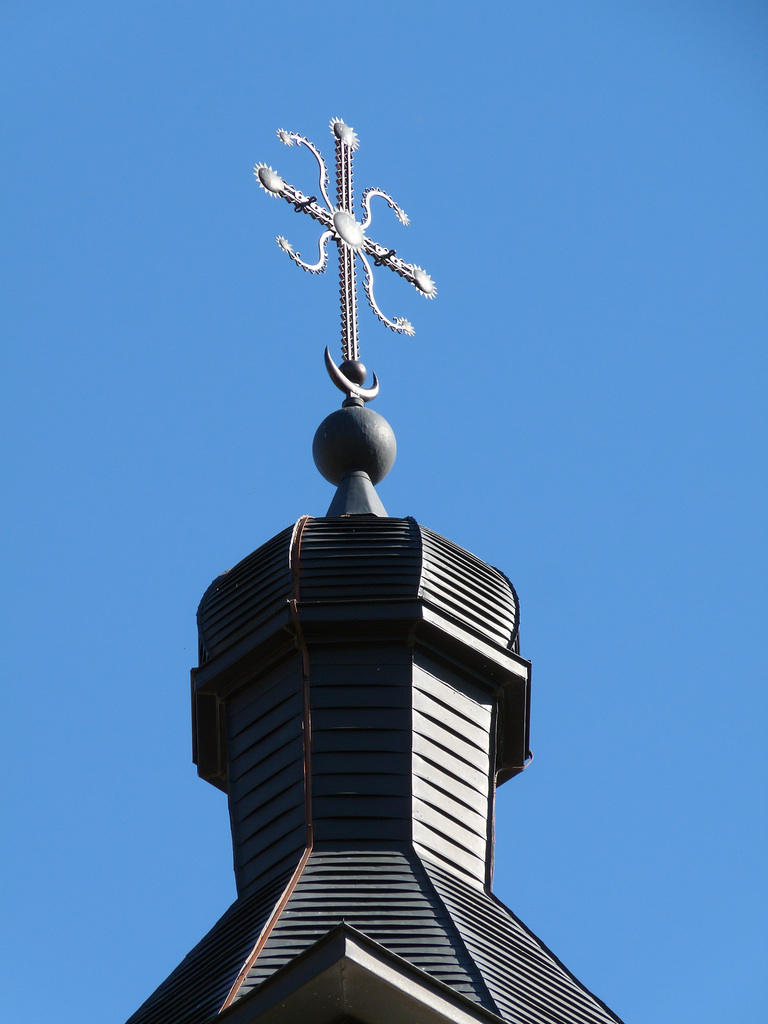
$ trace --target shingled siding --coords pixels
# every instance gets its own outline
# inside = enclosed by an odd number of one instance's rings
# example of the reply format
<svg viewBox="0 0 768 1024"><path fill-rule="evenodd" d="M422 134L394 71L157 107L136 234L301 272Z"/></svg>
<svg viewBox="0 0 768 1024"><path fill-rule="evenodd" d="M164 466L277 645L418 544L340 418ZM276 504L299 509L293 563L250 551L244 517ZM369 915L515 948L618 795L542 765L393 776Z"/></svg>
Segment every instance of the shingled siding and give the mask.
<svg viewBox="0 0 768 1024"><path fill-rule="evenodd" d="M479 887L462 880L455 874L403 852L366 850L358 851L314 852L260 954L238 992L238 1001L344 920L391 951L512 1024L622 1024L619 1018L578 982L560 962L508 909ZM216 1016L288 881L290 872L280 874L250 898L238 900L130 1020L127 1024L206 1024Z"/></svg>
<svg viewBox="0 0 768 1024"><path fill-rule="evenodd" d="M332 601L365 603L421 597L428 604L475 634L505 647L511 647L517 633L519 617L517 597L506 576L453 543L408 518L345 517L306 519L302 533L297 580L293 576L289 556L294 527L287 528L211 583L197 610L202 663L263 625L284 608L292 595L310 603Z"/></svg>
<svg viewBox="0 0 768 1024"><path fill-rule="evenodd" d="M126 1024L204 1024L214 1018L221 1008L230 990L288 882L291 870L275 878L251 898L237 901L169 976L131 1017Z"/></svg>
<svg viewBox="0 0 768 1024"><path fill-rule="evenodd" d="M422 542L422 572L420 595L427 603L439 609L443 614L459 620L465 628L506 648L511 648L518 630L519 612L517 597L508 579L500 572L450 541L424 527L420 527Z"/></svg>
<svg viewBox="0 0 768 1024"><path fill-rule="evenodd" d="M248 895L268 872L279 865L297 862L304 848L306 836L305 813L302 676L299 654L262 677L230 702L227 712L227 740L229 763L229 799L234 849L236 881L240 895Z"/></svg>
<svg viewBox="0 0 768 1024"><path fill-rule="evenodd" d="M410 652L407 648L378 647L368 642L358 648L347 646L312 650L311 669L313 824L315 840L351 841L372 840L408 841L410 834L410 743L411 739Z"/></svg>
<svg viewBox="0 0 768 1024"><path fill-rule="evenodd" d="M319 939L343 920L417 967L488 1009L494 1009L486 988L469 957L456 929L417 858L400 852L367 850L354 852L314 852L262 951L250 971L237 997L241 998Z"/></svg>
<svg viewBox="0 0 768 1024"><path fill-rule="evenodd" d="M301 545L299 595L302 601L341 600L351 602L416 597L421 565L421 542L418 527L412 519L361 517L309 519L303 531Z"/></svg>
<svg viewBox="0 0 768 1024"><path fill-rule="evenodd" d="M481 890L461 882L454 874L443 870L430 863L425 863L426 870L480 972L501 1016L515 1024L621 1024L620 1020L576 979L550 951L499 901Z"/></svg>
<svg viewBox="0 0 768 1024"><path fill-rule="evenodd" d="M292 592L292 577L289 562L289 550L293 529L291 525L244 559L233 568L219 576L209 587L200 602L197 618L200 643L201 663L224 650L284 607Z"/></svg>
<svg viewBox="0 0 768 1024"><path fill-rule="evenodd" d="M424 653L415 652L413 671L413 842L417 852L479 885L485 884L487 870L489 801L491 792L490 739L492 719L492 699L470 682L460 678L443 665L437 667Z"/></svg>

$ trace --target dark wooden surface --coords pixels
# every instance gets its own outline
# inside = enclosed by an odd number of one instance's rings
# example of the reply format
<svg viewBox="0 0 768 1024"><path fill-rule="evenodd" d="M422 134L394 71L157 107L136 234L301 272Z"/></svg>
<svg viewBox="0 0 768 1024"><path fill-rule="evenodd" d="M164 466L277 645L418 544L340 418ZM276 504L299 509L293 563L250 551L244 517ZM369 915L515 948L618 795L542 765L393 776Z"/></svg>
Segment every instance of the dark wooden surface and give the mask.
<svg viewBox="0 0 768 1024"><path fill-rule="evenodd" d="M242 969L246 976L236 994L239 1001L343 921L484 1009L517 1024L598 1024L616 1020L490 892L493 798L499 769L511 778L527 757L529 665L515 653L520 612L514 589L502 573L411 520L364 517L300 520L212 583L198 610L201 664L192 677L199 772L228 793L239 901L136 1015L130 1024L202 1024L213 1019ZM246 966L258 940L258 957Z"/></svg>

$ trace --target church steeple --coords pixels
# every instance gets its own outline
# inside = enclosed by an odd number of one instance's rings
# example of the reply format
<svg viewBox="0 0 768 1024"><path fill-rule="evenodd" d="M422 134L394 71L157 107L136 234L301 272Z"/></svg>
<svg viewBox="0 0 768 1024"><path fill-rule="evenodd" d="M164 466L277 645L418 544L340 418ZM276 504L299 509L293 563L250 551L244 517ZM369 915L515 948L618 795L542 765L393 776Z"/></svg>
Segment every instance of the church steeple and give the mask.
<svg viewBox="0 0 768 1024"><path fill-rule="evenodd" d="M199 663L192 673L193 755L201 777L227 793L238 899L129 1024L392 1024L410 1020L418 1024L607 1024L618 1021L492 893L495 789L523 770L529 759L530 664L519 652L519 602L505 574L413 520L388 517L374 488L395 461L395 438L387 422L366 406L378 390L377 378L369 389L359 357L353 267L358 256L365 266L368 296L379 318L397 331L411 332L406 320L388 321L374 304L369 255L434 295L431 278L366 238L371 195L383 196L405 221L394 201L377 189L363 195L364 221L355 221L351 201L351 156L358 140L348 125L335 120L339 205L331 209L323 160L308 139L280 131L281 141L306 145L318 159L323 206L289 186L265 164L256 166L260 184L324 224L318 265L307 266L283 239L280 246L306 270L323 270L330 239L338 245L342 285L343 363L337 368L325 350L329 374L347 395L342 407L322 422L312 447L319 470L338 488L325 517L301 517L210 584L198 609Z"/></svg>
<svg viewBox="0 0 768 1024"><path fill-rule="evenodd" d="M499 774L509 777L524 767L528 741L529 666L514 650L519 615L516 596L505 576L410 519L349 516L301 520L214 582L202 600L198 616L202 663L193 675L199 773L229 792L238 893L249 896L269 874L297 862L307 846L351 850L391 847L429 857L448 871L478 887L491 885L493 791Z"/></svg>

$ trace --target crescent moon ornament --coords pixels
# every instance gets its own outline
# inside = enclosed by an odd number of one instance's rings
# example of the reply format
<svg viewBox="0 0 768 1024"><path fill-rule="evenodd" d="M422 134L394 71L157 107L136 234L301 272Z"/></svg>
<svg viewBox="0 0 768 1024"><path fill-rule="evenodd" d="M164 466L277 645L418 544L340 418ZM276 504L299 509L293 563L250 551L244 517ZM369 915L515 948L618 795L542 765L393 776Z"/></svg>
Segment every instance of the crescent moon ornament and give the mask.
<svg viewBox="0 0 768 1024"><path fill-rule="evenodd" d="M326 366L329 376L337 388L351 397L358 397L364 402L371 401L379 394L379 384L377 376L373 371L373 385L369 388L364 388L360 384L349 379L335 363L330 353L328 345L326 346L324 356Z"/></svg>

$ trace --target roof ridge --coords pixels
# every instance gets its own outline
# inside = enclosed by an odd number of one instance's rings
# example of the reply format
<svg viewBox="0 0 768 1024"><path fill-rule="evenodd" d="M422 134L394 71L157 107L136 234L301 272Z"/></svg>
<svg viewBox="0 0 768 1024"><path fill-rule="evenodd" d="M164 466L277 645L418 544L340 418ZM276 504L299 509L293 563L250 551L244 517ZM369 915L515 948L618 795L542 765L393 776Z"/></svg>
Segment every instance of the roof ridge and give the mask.
<svg viewBox="0 0 768 1024"><path fill-rule="evenodd" d="M498 1006L479 967L471 953L455 919L429 873L427 865L419 854L414 851L413 856L417 861L423 875L434 895L444 909L455 934L455 940L464 952L467 962L471 964L482 991L487 1000L480 1003L485 1008L495 1012L498 1016L503 1017L501 1010Z"/></svg>
<svg viewBox="0 0 768 1024"><path fill-rule="evenodd" d="M620 1019L567 969L560 959L492 892L473 886L429 861L424 865L451 917L465 941L471 956L488 987L501 1017L511 1022L536 1021L540 1024L557 1024L566 1019L574 1024L622 1024Z"/></svg>

